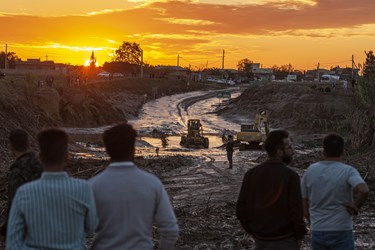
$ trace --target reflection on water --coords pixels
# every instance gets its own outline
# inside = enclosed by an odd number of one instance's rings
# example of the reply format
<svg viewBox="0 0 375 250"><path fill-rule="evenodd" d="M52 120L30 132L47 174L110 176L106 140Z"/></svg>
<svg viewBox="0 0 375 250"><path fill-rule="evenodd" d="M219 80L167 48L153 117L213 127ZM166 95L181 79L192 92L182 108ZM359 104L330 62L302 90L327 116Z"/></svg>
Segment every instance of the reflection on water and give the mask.
<svg viewBox="0 0 375 250"><path fill-rule="evenodd" d="M168 136L167 138L168 144L166 148L167 149L179 149L183 148L180 145L181 136ZM221 137L215 136L204 136L209 138L209 148L217 148L223 145ZM162 148L162 146L161 139L149 137L140 137L139 139L146 142L152 146ZM200 148L198 149L203 150L202 153L206 149Z"/></svg>
<svg viewBox="0 0 375 250"><path fill-rule="evenodd" d="M180 136L167 136L168 143L167 147L163 148L161 140L159 138L147 137L138 137L136 143L136 155L145 157L152 156L156 156L156 148L159 148L159 155L169 155L180 154L198 156L202 156L202 154L214 154L212 155L222 154L224 149L220 148L223 144L220 137L214 136L208 136L210 143L209 149L199 148L185 148L180 146L180 142L181 138ZM79 158L83 158L100 159L107 158L104 147L100 144L87 142L76 142L77 146L82 149L77 152L73 152L73 155ZM216 153L212 153L216 151Z"/></svg>

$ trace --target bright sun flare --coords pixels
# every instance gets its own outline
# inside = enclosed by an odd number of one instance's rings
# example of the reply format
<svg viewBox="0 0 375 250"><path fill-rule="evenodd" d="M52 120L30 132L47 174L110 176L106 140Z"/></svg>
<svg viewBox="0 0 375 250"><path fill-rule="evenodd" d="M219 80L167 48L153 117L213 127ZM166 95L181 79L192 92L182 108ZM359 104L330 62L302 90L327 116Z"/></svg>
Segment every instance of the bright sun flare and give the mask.
<svg viewBox="0 0 375 250"><path fill-rule="evenodd" d="M84 66L87 66L85 67L90 66L90 59L87 59L84 64ZM96 67L99 67L99 63L97 61L95 64Z"/></svg>

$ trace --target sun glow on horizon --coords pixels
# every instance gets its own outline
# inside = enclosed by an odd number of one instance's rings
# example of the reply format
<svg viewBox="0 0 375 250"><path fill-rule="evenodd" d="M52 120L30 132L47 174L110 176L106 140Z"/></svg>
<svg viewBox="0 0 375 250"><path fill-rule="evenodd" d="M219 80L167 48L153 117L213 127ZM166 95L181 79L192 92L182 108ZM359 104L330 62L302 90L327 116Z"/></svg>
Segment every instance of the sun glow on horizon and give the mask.
<svg viewBox="0 0 375 250"><path fill-rule="evenodd" d="M84 62L84 66L86 67L90 66L90 59L88 59ZM96 60L95 67L99 67L99 65L98 60L97 62Z"/></svg>

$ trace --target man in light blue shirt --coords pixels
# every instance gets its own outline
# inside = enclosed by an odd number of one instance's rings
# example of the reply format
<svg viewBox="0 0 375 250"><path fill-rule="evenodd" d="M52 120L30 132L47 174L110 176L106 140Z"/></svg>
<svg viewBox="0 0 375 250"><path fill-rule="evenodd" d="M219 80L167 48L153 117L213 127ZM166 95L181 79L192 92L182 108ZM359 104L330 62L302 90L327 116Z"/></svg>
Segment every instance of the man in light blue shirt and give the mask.
<svg viewBox="0 0 375 250"><path fill-rule="evenodd" d="M325 160L311 165L307 170L304 175L301 186L304 205L304 211L306 218L310 221L312 234L311 241L313 250L354 250L353 224L352 217L358 214L359 210L366 200L369 190L366 184L356 169L341 162L341 157L344 152L344 141L341 136L334 134L329 134L324 139L323 144ZM356 200L353 200L353 190L357 193Z"/></svg>
<svg viewBox="0 0 375 250"><path fill-rule="evenodd" d="M111 163L104 171L90 180L96 202L99 219L99 225L92 249L97 250L105 250L109 249L114 250L148 250L153 249L152 233L154 224L157 228L160 236L159 249L167 250L173 249L178 237L178 227L176 218L167 193L159 179L155 176L140 169L133 162L134 159L136 132L129 124L121 123L104 132L103 139L107 153L111 158Z"/></svg>
<svg viewBox="0 0 375 250"><path fill-rule="evenodd" d="M47 249L51 250L56 249L62 250L85 249L85 233L93 233L98 223L98 220L92 191L87 181L76 179L69 177L65 171L65 164L68 154L68 137L65 132L59 129L51 128L40 132L38 135L38 141L40 149L39 157L44 169L40 179L26 184L20 187L17 191L12 204L8 226L8 232L6 240L6 250L35 249Z"/></svg>

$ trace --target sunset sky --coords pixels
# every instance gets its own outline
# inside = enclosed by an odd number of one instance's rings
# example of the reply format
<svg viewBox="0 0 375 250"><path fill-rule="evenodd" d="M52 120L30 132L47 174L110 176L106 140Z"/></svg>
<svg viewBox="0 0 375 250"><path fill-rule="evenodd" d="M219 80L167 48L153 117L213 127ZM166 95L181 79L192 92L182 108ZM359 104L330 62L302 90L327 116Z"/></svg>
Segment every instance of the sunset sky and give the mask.
<svg viewBox="0 0 375 250"><path fill-rule="evenodd" d="M261 63L263 67L290 64L298 69L313 69L319 62L322 69L337 65L351 67L352 54L357 64L362 64L365 59L364 51L375 50L375 0L211 0L182 0L178 1L160 0L24 0L0 0L1 51L5 51L5 44L8 44L8 51L13 51L24 60L28 58L39 58L78 65L82 65L90 56L93 49L100 65L111 60L111 53L120 46L123 41L139 43L144 51L144 62L154 65L177 65L177 55L181 55L180 65L186 68L190 64L193 69L209 67L221 67L222 50L225 49L225 68L236 68L237 62L244 58Z"/></svg>

